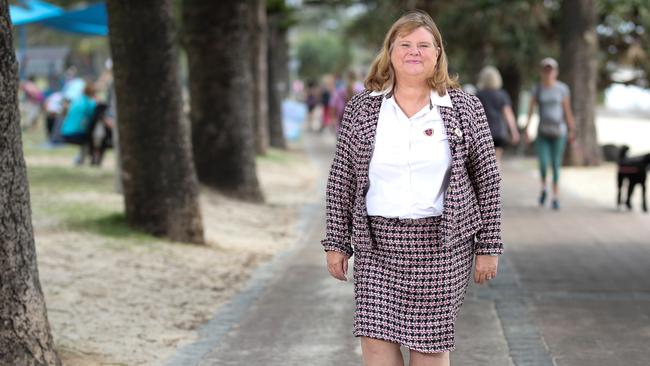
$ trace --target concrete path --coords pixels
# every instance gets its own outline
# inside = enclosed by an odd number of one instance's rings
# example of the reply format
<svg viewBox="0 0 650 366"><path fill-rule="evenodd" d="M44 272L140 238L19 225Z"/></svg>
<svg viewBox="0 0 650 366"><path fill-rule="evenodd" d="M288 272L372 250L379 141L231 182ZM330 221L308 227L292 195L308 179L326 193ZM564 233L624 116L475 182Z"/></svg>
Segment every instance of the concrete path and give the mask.
<svg viewBox="0 0 650 366"><path fill-rule="evenodd" d="M504 235L506 254L501 257L498 277L487 286L470 285L457 325L457 350L452 355L452 366L603 366L607 365L648 366L650 360L650 215L620 213L586 200L565 196L562 200L563 208L559 213L536 205L537 182L528 165L512 159L504 164ZM324 255L319 243L324 231L324 208L307 207L303 224L305 235L296 250L282 255L258 271L247 287L203 329L201 340L181 350L167 365L265 365L338 366L361 365L358 341L351 334L354 307L352 282L342 283L329 277L324 264ZM331 159L332 142L308 138L307 142L316 161L325 171Z"/></svg>

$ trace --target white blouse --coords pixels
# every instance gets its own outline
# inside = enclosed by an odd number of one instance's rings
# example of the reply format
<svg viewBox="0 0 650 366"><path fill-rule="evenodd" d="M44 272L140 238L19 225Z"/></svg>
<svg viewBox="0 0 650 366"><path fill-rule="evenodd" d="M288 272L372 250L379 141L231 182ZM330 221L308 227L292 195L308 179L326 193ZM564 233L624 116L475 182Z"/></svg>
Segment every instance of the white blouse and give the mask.
<svg viewBox="0 0 650 366"><path fill-rule="evenodd" d="M369 168L369 189L366 195L367 215L372 216L381 216L390 218L413 219L442 215L444 203L444 195L449 182L451 162L451 154L443 122L437 106L453 107L448 93L441 98L435 91L431 92L429 104L409 119L399 107L391 93L387 92L372 92L372 96L384 95L379 115L374 149Z"/></svg>

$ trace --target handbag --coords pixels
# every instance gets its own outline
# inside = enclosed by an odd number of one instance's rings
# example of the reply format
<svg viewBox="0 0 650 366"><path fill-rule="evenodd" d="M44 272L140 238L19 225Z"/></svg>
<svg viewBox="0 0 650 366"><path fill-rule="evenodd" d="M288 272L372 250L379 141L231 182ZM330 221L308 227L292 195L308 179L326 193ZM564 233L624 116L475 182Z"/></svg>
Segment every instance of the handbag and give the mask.
<svg viewBox="0 0 650 366"><path fill-rule="evenodd" d="M539 129L538 130L540 135L547 138L558 138L562 136L564 132L563 123L559 123L552 121L540 121Z"/></svg>

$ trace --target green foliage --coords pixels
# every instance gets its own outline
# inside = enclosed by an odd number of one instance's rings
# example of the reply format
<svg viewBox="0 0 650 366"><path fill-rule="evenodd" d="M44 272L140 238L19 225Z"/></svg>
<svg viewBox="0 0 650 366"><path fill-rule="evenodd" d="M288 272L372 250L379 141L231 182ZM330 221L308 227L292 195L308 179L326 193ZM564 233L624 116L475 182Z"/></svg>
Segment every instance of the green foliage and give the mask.
<svg viewBox="0 0 650 366"><path fill-rule="evenodd" d="M285 0L267 0L266 3L267 10L267 14L270 19L278 19L273 22L279 29L285 31L292 27L298 22L296 14L296 9L288 5Z"/></svg>
<svg viewBox="0 0 650 366"><path fill-rule="evenodd" d="M378 51L381 47L385 35L391 25L399 16L404 11L396 1L378 0L380 1L365 1L367 10L358 16L354 21L349 23L344 31L346 36L361 41L374 51Z"/></svg>
<svg viewBox="0 0 650 366"><path fill-rule="evenodd" d="M346 35L364 40L371 47L378 49L390 25L402 14L411 8L418 8L432 15L442 33L450 63L450 69L461 75L461 82L474 82L475 76L482 66L489 64L502 68L516 65L521 74L529 74L543 55L547 55L552 50L548 45L548 35L553 33L550 24L551 5L535 0L506 1L484 0L459 0L450 2L371 0L364 2L369 9L347 28Z"/></svg>
<svg viewBox="0 0 650 366"><path fill-rule="evenodd" d="M559 57L559 15L561 0L458 0L452 1L398 0L366 0L361 2L368 9L346 28L346 35L363 41L372 50L378 49L388 28L404 11L414 8L424 10L431 14L442 32L450 62L450 68L461 75L461 82L474 82L476 74L482 66L489 64L495 65L501 70L511 70L520 75L524 86L534 80L537 75L536 69L540 58L547 56ZM600 49L599 58L600 72L599 89L605 89L612 81L610 76L613 69L622 65L633 67L638 71L628 82L648 86L650 71L650 10L647 0L598 0L598 33Z"/></svg>
<svg viewBox="0 0 650 366"><path fill-rule="evenodd" d="M535 75L539 59L552 53L552 46L548 44L547 34L552 32L550 21L550 9L541 2L532 0L516 1L498 1L484 0L482 1L466 1L454 2L454 6L443 6L437 19L447 43L447 49L450 56L450 63L462 75L465 82L474 82L479 69L487 64L495 65L502 70L515 65L521 75Z"/></svg>
<svg viewBox="0 0 650 366"><path fill-rule="evenodd" d="M648 53L650 49L650 9L646 0L598 0L599 25L597 29L601 51L600 61L600 87L604 88L612 82L610 70L615 67L622 66L628 66L640 71L623 82L630 84L638 84L646 87L650 85L648 78L650 74L650 57Z"/></svg>
<svg viewBox="0 0 650 366"><path fill-rule="evenodd" d="M299 63L298 73L301 79L311 79L316 80L323 74L339 72L345 69L347 65L346 59L349 58L349 52L339 38L331 35L307 34L299 42L297 48L297 56Z"/></svg>

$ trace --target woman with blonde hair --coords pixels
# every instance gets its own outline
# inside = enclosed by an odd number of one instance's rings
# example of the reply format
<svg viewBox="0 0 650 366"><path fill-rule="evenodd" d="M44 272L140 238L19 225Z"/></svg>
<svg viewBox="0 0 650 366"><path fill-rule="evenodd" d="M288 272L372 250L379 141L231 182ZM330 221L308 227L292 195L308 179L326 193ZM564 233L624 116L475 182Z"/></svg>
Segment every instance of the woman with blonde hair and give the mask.
<svg viewBox="0 0 650 366"><path fill-rule="evenodd" d="M410 349L410 366L449 366L449 352L455 349L455 322L475 263L474 280L482 285L496 276L498 257L503 251L500 226L500 178L489 128L480 101L459 89L458 84L448 73L443 41L437 26L428 14L415 10L404 15L392 25L365 81L366 90L354 96L347 104L327 185L326 202L326 236L322 241L330 274L337 279L347 281L348 260L354 254L354 282L356 303L353 335L360 337L364 366L404 365L400 344Z"/></svg>
<svg viewBox="0 0 650 366"><path fill-rule="evenodd" d="M476 95L481 102L484 108L495 148L497 160L500 162L504 147L508 145L508 129L512 138L512 143L516 145L519 141L519 134L512 108L512 103L510 98L506 91L502 89L502 79L498 69L492 66L486 66L480 71L478 79L477 86L479 90Z"/></svg>

